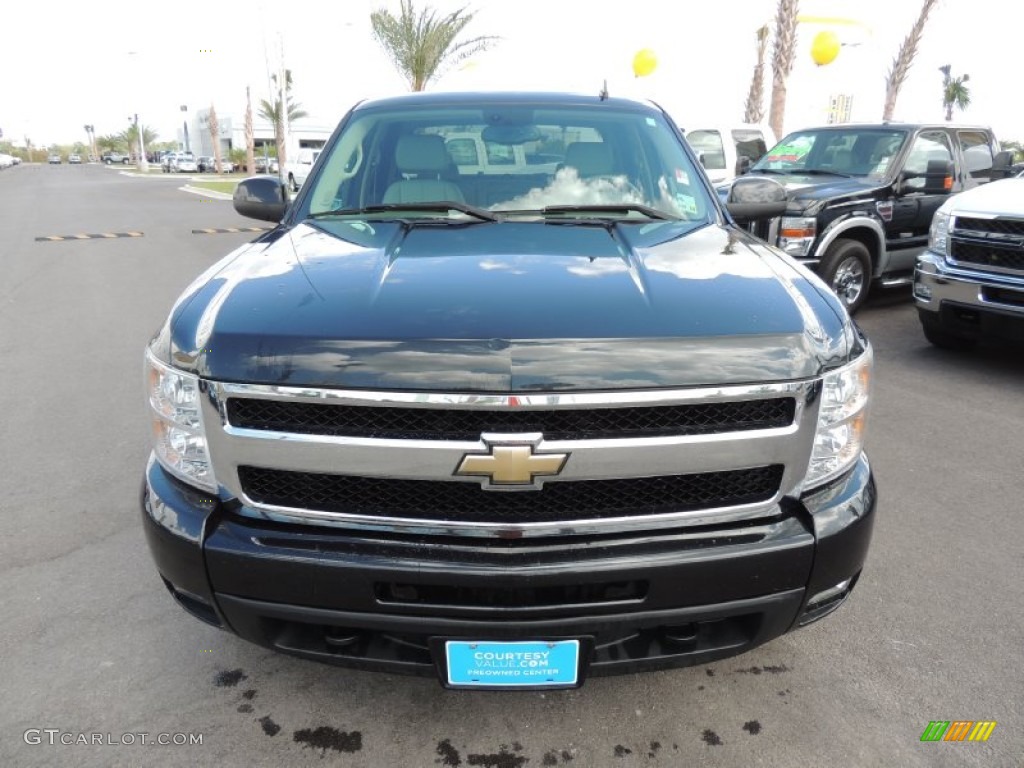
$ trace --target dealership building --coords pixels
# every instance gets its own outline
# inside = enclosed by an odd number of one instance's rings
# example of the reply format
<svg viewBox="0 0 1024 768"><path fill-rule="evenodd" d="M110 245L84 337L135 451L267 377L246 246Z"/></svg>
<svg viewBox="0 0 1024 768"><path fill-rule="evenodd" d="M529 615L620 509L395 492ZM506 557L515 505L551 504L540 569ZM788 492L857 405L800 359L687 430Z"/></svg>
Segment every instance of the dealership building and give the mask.
<svg viewBox="0 0 1024 768"><path fill-rule="evenodd" d="M287 145L288 157L295 157L300 149L323 147L333 131L335 124L327 124L310 117L300 119L289 125ZM209 129L209 108L193 112L191 121L184 121L178 131L177 141L181 147L189 149L197 156L214 156L213 138ZM233 149L246 149L244 114L218 114L218 130L221 154L225 156ZM259 155L276 144L273 124L253 113L253 131L256 154Z"/></svg>

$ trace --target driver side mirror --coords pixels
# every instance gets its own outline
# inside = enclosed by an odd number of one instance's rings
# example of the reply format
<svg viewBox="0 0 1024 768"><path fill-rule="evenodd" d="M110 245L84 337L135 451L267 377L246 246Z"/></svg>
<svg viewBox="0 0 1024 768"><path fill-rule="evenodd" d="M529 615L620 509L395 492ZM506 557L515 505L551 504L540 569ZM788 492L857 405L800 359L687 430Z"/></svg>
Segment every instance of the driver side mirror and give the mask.
<svg viewBox="0 0 1024 768"><path fill-rule="evenodd" d="M233 206L238 213L245 217L277 223L281 221L287 208L289 201L287 187L277 177L257 176L243 180L237 184L233 197Z"/></svg>

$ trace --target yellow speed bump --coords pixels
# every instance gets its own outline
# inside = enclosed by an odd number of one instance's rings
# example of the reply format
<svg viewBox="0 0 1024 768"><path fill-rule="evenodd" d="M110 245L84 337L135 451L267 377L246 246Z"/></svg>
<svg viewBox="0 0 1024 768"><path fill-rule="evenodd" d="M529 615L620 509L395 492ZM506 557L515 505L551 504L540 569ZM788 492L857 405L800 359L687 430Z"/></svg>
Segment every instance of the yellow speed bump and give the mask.
<svg viewBox="0 0 1024 768"><path fill-rule="evenodd" d="M71 240L107 239L128 238L134 238L143 237L145 233L134 231L128 232L106 233L98 233L46 236L35 237L35 241L40 242L55 242Z"/></svg>

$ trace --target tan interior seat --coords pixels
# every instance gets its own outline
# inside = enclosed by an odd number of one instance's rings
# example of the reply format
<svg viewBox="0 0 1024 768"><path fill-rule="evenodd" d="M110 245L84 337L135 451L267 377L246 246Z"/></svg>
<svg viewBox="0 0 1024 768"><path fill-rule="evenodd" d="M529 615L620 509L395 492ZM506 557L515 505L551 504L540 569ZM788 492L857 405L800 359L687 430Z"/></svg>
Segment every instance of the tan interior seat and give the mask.
<svg viewBox="0 0 1024 768"><path fill-rule="evenodd" d="M442 178L442 174L448 170L451 164L443 138L438 135L406 135L399 139L396 149L396 164L400 173L404 175L415 175L416 178L398 180L388 187L383 198L384 204L432 202L465 202L463 194L456 184Z"/></svg>

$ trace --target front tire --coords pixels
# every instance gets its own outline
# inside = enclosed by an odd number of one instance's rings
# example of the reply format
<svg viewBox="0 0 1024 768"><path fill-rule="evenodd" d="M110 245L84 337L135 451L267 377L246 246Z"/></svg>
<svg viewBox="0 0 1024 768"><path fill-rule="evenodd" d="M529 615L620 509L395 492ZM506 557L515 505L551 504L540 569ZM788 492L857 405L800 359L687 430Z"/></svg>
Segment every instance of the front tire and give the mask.
<svg viewBox="0 0 1024 768"><path fill-rule="evenodd" d="M820 272L821 277L832 289L851 315L855 313L864 303L869 291L872 271L871 256L866 247L859 241L847 239L838 239L830 247L821 263Z"/></svg>

